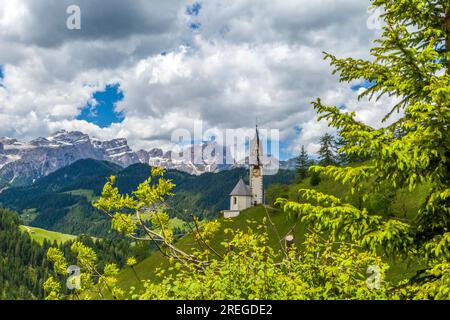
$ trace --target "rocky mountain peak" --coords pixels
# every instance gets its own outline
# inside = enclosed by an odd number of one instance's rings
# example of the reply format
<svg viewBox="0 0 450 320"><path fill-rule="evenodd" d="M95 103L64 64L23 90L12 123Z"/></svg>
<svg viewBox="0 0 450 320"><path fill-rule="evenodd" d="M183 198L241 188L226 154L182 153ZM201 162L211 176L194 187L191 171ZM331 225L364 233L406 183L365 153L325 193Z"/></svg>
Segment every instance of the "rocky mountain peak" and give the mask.
<svg viewBox="0 0 450 320"><path fill-rule="evenodd" d="M0 161L0 187L11 185L21 185L28 184L39 178L82 159L106 160L117 164L123 167L140 162L137 156L128 145L126 139L116 139L109 141L103 141L92 139L88 135L78 131L72 131L60 130L47 137L40 137L28 142L23 142L10 138L0 138L2 145Z"/></svg>
<svg viewBox="0 0 450 320"><path fill-rule="evenodd" d="M152 157L163 157L164 155L164 154L163 150L158 148L155 148L149 151L149 156Z"/></svg>
<svg viewBox="0 0 450 320"><path fill-rule="evenodd" d="M28 142L24 142L11 138L0 138L0 190L8 186L26 185L57 170L82 159L104 160L125 167L138 163L144 163L154 166L161 166L167 169L175 169L196 175L208 172L216 172L234 167L234 159L232 159L230 150L224 148L213 141L194 145L186 146L182 151L167 151L157 148L148 151L142 150L135 152L129 146L126 138L119 138L106 141L100 140L78 131L71 131L61 130L47 137L40 137ZM245 161L240 165L246 165ZM227 163L223 159L228 159Z"/></svg>
<svg viewBox="0 0 450 320"><path fill-rule="evenodd" d="M73 144L86 143L90 142L90 138L88 135L78 131L69 132L64 130L55 133L48 138L49 141L55 142L63 145L66 144Z"/></svg>

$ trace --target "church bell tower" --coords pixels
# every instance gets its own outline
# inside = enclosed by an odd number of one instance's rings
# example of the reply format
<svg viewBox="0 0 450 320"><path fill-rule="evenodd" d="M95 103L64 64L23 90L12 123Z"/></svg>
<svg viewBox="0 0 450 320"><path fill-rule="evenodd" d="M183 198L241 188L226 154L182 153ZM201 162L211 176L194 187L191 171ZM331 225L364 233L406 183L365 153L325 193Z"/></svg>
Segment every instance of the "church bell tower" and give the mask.
<svg viewBox="0 0 450 320"><path fill-rule="evenodd" d="M250 187L252 195L252 205L256 206L264 203L263 173L263 161L262 163L263 155L263 150L261 141L259 135L259 130L257 125L255 137L251 144L250 156L249 160L250 170Z"/></svg>

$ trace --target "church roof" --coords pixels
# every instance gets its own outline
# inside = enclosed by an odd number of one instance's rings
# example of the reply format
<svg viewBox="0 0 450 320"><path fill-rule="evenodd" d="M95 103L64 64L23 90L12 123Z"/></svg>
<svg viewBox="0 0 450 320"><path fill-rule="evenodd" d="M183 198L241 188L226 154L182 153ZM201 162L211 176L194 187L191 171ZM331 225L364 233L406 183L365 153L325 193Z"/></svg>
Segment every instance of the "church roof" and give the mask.
<svg viewBox="0 0 450 320"><path fill-rule="evenodd" d="M233 196L252 196L252 194L249 187L247 186L241 178L233 190L230 195Z"/></svg>

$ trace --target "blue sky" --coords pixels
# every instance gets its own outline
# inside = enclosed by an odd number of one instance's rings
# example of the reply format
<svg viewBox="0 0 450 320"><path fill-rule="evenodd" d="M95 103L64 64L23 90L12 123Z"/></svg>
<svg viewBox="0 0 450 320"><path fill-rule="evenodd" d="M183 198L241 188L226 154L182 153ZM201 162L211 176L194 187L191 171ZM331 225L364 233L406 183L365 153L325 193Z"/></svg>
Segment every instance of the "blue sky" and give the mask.
<svg viewBox="0 0 450 320"><path fill-rule="evenodd" d="M351 88L353 91L357 91L362 88L366 88L367 89L375 85L376 83L377 82L367 81L368 80L364 81L363 82L352 86Z"/></svg>
<svg viewBox="0 0 450 320"><path fill-rule="evenodd" d="M201 23L197 22L191 22L193 23L189 23L191 24L189 25L191 29L196 30L200 29L201 27Z"/></svg>
<svg viewBox="0 0 450 320"><path fill-rule="evenodd" d="M196 2L186 7L186 15L193 17L193 18L198 17L202 8L202 4L200 2ZM189 23L189 28L195 31L200 29L202 25L200 22L196 21L193 21Z"/></svg>
<svg viewBox="0 0 450 320"><path fill-rule="evenodd" d="M200 2L196 2L191 5L187 6L186 10L186 14L189 15L194 16L198 16L202 8L202 4Z"/></svg>
<svg viewBox="0 0 450 320"><path fill-rule="evenodd" d="M120 89L120 84L114 84L112 85L107 85L104 91L101 91L94 93L93 97L97 103L95 106L88 104L83 108L81 113L77 118L77 120L84 120L90 123L93 123L101 128L105 128L110 126L114 123L121 123L124 119L124 115L121 113L115 111L115 106L119 101L123 100L124 96Z"/></svg>
<svg viewBox="0 0 450 320"><path fill-rule="evenodd" d="M3 67L0 63L0 87L3 87L2 81L4 78L4 74Z"/></svg>

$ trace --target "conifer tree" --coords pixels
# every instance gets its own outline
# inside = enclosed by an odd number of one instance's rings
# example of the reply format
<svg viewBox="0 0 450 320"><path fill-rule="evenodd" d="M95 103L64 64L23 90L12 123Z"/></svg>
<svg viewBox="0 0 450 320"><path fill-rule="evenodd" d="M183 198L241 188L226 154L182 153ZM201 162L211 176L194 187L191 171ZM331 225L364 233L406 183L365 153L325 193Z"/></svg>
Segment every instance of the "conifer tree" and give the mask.
<svg viewBox="0 0 450 320"><path fill-rule="evenodd" d="M325 166L336 164L336 159L334 151L334 144L335 144L333 136L327 133L320 138L320 144L321 146L319 152L319 160L320 165Z"/></svg>
<svg viewBox="0 0 450 320"><path fill-rule="evenodd" d="M301 182L303 180L307 178L307 176L309 165L309 158L308 154L305 149L304 145L302 145L301 151L299 156L297 157L296 162L296 178L297 182Z"/></svg>
<svg viewBox="0 0 450 320"><path fill-rule="evenodd" d="M361 166L352 168L328 167L315 167L315 171L351 185L355 189L361 188L366 180L376 181L375 188L379 190L388 183L395 189L408 188L412 192L418 184L429 183L432 187L416 219L406 226L398 227L398 231L383 229L386 234L386 243L391 243L391 249L402 247L403 252L427 258L427 267L415 278L423 282L434 278L434 284L418 289L421 297L448 297L439 285L450 279L450 190L450 2L446 0L373 0L372 7L383 11L384 26L382 35L371 52L372 58L368 60L350 58L342 59L326 53L325 58L329 60L334 68L334 73L339 75L342 82L363 81L374 84L361 94L359 98L377 99L383 96L394 97L391 110L383 119L391 121L380 128L374 128L356 119L354 113L343 112L339 107L323 105L320 99L314 103L321 119L327 119L330 125L338 130L347 144L341 149L349 155L368 157L373 160ZM400 113L399 119L390 120L393 113ZM395 237L398 245L392 246ZM381 238L379 231L376 237Z"/></svg>

